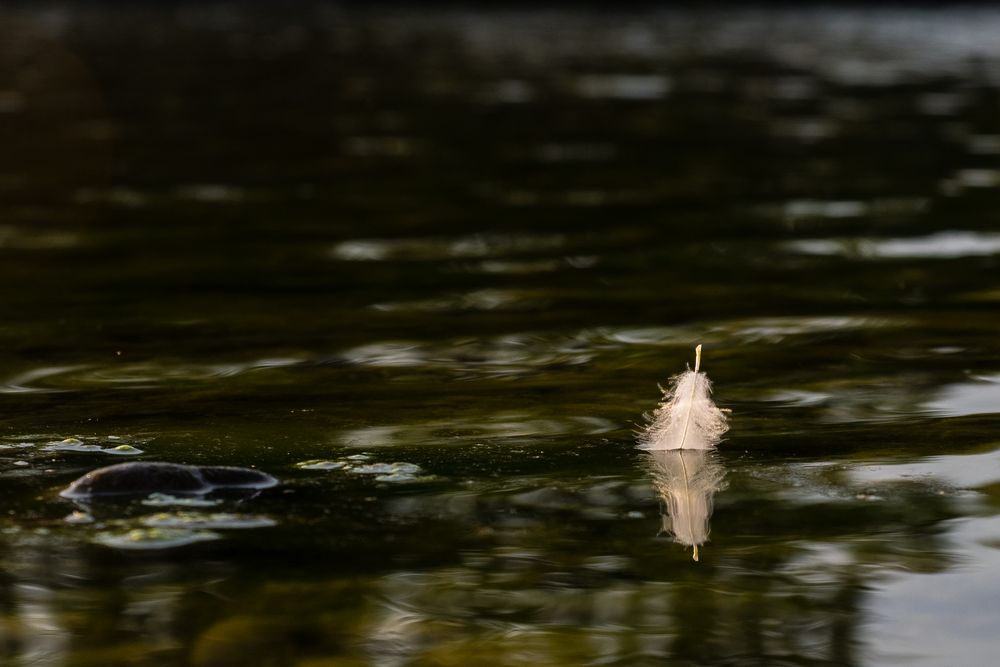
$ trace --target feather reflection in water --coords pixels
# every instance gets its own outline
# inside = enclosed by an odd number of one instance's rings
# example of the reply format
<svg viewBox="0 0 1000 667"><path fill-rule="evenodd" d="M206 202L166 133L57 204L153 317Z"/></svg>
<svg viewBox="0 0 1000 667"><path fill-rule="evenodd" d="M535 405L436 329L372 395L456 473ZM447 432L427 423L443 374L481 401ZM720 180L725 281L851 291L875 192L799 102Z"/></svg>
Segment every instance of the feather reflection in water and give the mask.
<svg viewBox="0 0 1000 667"><path fill-rule="evenodd" d="M674 449L668 450L649 451L647 455L655 487L663 502L663 530L673 535L675 541L683 545L693 547L693 560L699 561L699 546L708 541L715 492L724 487L725 470L714 451L699 449Z"/></svg>
<svg viewBox="0 0 1000 667"><path fill-rule="evenodd" d="M672 534L676 542L693 547L693 560L699 560L698 547L708 540L714 493L720 489L726 472L714 454L715 446L728 428L727 411L719 409L711 399L711 382L701 368L702 345L695 347L695 367L672 378L669 388L663 391L663 400L651 418L647 427L639 437L639 447L647 451L655 485L664 503L663 530Z"/></svg>

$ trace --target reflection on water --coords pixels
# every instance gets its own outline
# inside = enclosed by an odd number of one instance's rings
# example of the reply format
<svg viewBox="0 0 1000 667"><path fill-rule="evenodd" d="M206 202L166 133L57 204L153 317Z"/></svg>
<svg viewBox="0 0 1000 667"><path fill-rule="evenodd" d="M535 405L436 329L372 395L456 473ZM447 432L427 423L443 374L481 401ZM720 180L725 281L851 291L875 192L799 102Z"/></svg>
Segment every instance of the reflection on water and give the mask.
<svg viewBox="0 0 1000 667"><path fill-rule="evenodd" d="M676 466L651 461L658 476L656 494L622 479L584 480L574 489L539 486L539 480L508 478L495 485L482 479L429 493L411 492L376 501L391 512L368 514L369 529L403 542L371 563L357 560L355 539L316 503L325 501L309 471L295 487L301 500L295 513L326 540L285 531L271 538L252 531L231 535L229 550L214 550L207 531L182 532L190 547L170 558L126 559L121 551L92 554L73 537L79 527L5 530L1 556L8 578L0 588L7 659L60 661L75 655L122 665L145 656L171 664L219 665L254 657L299 665L314 660L356 660L362 664L463 663L486 651L493 665L651 662L667 658L725 664L768 663L793 653L826 665L863 664L869 655L897 656L882 643L864 640L865 609L891 602L877 593L885 587L910 599L936 587L937 576L961 585L924 608L947 613L970 598L957 594L977 576L963 568L950 570L949 544L967 541L967 524L952 519L970 496L943 488L930 460L916 478L903 468L883 480L865 479L866 467L834 464L799 477L794 466L780 465L774 484L785 488L817 474L847 492L836 495L763 496L758 463L733 462L716 525L717 545L697 568L678 567L686 556L671 554L638 515L655 516L664 472ZM98 533L98 542L117 548L156 539L163 548L189 512L147 516L146 524L164 527ZM995 552L996 520L980 519L973 554ZM702 466L704 502L722 479L720 461L685 458ZM991 478L965 478L985 503L994 495ZM226 528L234 515L217 513L193 518L200 525ZM954 456L949 467L982 470L983 458ZM928 656L943 656L930 637L908 645ZM309 569L312 558L295 547L323 548L323 568ZM953 654L961 665L982 646L974 644ZM913 635L890 617L882 622L891 633ZM353 505L370 493L346 491ZM672 522L677 540L688 539L676 519ZM881 492L858 500L852 489ZM392 565L393 553L407 561ZM292 551L275 545L285 539Z"/></svg>
<svg viewBox="0 0 1000 667"><path fill-rule="evenodd" d="M497 413L419 423L411 423L389 426L376 426L342 431L338 438L341 444L355 448L365 448L433 442L456 444L499 438L511 443L528 438L563 435L593 435L616 431L620 426L604 418L592 416L566 416L545 418L526 413Z"/></svg>
<svg viewBox="0 0 1000 667"><path fill-rule="evenodd" d="M823 255L843 255L854 257L884 259L929 258L950 259L963 257L990 256L1000 253L1000 234L995 233L953 232L938 232L930 236L906 239L901 238L880 240L868 239L856 239L839 241L822 239L797 241L789 244L792 249L808 254Z"/></svg>
<svg viewBox="0 0 1000 667"><path fill-rule="evenodd" d="M664 531L672 535L675 541L683 545L693 547L693 560L699 560L699 546L708 541L715 493L721 488L725 477L725 470L714 451L699 449L674 449L648 452L650 467L656 489L663 501L664 509L662 516Z"/></svg>
<svg viewBox="0 0 1000 667"><path fill-rule="evenodd" d="M165 363L119 363L112 366L89 368L85 366L53 367L33 369L10 378L0 385L0 393L55 393L102 385L115 386L126 386L132 389L148 388L163 384L212 381L263 369L278 368L299 363L294 359L260 359L241 363L219 364L193 364L176 361Z"/></svg>
<svg viewBox="0 0 1000 667"><path fill-rule="evenodd" d="M560 248L565 245L565 238L561 235L534 236L525 234L515 236L481 235L447 239L353 240L337 244L330 253L336 259L348 261L383 261L390 260L405 261L487 257L542 252Z"/></svg>

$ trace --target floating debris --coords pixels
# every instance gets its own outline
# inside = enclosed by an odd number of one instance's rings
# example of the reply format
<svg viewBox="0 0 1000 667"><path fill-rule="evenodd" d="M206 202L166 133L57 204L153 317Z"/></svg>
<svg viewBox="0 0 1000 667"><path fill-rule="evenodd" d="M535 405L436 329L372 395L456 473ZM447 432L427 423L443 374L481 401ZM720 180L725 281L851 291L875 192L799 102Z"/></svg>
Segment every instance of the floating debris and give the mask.
<svg viewBox="0 0 1000 667"><path fill-rule="evenodd" d="M95 522L93 516L86 512L78 511L74 511L64 518L64 522L74 525L81 525Z"/></svg>
<svg viewBox="0 0 1000 667"><path fill-rule="evenodd" d="M124 445L119 445L112 448L104 449L105 453L121 455L138 455L144 453L143 451L131 445L123 444Z"/></svg>
<svg viewBox="0 0 1000 667"><path fill-rule="evenodd" d="M134 528L120 532L110 531L104 531L96 534L92 540L96 543L119 549L136 550L152 550L178 547L200 542L216 540L222 538L220 534L205 530L192 530L172 528L146 527L144 528Z"/></svg>
<svg viewBox="0 0 1000 667"><path fill-rule="evenodd" d="M391 472L393 473L379 475L375 477L375 480L379 482L400 483L418 481L425 478L421 478L412 473L400 472Z"/></svg>
<svg viewBox="0 0 1000 667"><path fill-rule="evenodd" d="M395 464L381 463L375 463L373 464L364 465L352 468L351 472L358 474L385 474L393 472L397 469L393 466L410 466L413 464L405 464L399 463ZM415 468L419 469L416 465Z"/></svg>
<svg viewBox="0 0 1000 667"><path fill-rule="evenodd" d="M87 452L100 451L103 449L100 445L92 444L87 444L76 438L66 438L60 441L48 442L44 448L47 451L66 451Z"/></svg>
<svg viewBox="0 0 1000 667"><path fill-rule="evenodd" d="M423 469L418 465L406 462L395 462L391 463L374 463L350 468L349 472L356 474L373 475L376 482L401 483L424 481L434 478L430 475L425 475Z"/></svg>
<svg viewBox="0 0 1000 667"><path fill-rule="evenodd" d="M192 498L179 497L164 493L152 493L140 502L145 506L160 507L176 506L189 507L210 507L220 504L222 500L196 497Z"/></svg>
<svg viewBox="0 0 1000 667"><path fill-rule="evenodd" d="M242 529L268 527L274 526L278 523L267 516L226 513L169 512L164 512L143 517L139 520L144 526L152 528L222 529Z"/></svg>
<svg viewBox="0 0 1000 667"><path fill-rule="evenodd" d="M361 474L409 474L414 475L423 471L417 464L401 462L396 462L391 464L374 464L355 468L353 472Z"/></svg>
<svg viewBox="0 0 1000 667"><path fill-rule="evenodd" d="M18 442L16 443L0 443L0 450L30 448L35 446L35 443L31 442Z"/></svg>
<svg viewBox="0 0 1000 667"><path fill-rule="evenodd" d="M373 475L376 481L394 483L421 481L432 479L430 475L422 475L423 471L419 465L406 462L358 464L371 459L370 455L358 454L335 460L328 460L318 459L305 461L295 464L296 468L311 470L340 470L348 473L360 475Z"/></svg>
<svg viewBox="0 0 1000 667"><path fill-rule="evenodd" d="M348 464L344 461L337 461L314 459L295 464L295 468L310 470L335 470L345 468Z"/></svg>
<svg viewBox="0 0 1000 667"><path fill-rule="evenodd" d="M47 452L60 451L91 453L100 453L114 455L139 455L145 452L129 444L122 444L111 447L103 447L99 444L87 443L77 438L67 438L60 441L53 441L46 444L42 449ZM117 440L121 438L113 438Z"/></svg>

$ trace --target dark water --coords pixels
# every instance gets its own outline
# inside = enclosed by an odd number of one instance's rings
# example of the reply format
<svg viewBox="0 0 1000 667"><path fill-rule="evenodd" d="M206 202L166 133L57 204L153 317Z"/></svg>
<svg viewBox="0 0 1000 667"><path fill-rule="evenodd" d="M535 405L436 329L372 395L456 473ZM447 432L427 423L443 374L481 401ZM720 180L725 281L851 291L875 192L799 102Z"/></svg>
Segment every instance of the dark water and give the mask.
<svg viewBox="0 0 1000 667"><path fill-rule="evenodd" d="M611 14L548 10L360 10L320 4L289 13L230 5L91 6L0 9L0 661L5 665L725 665L984 665L995 659L1000 618L1000 310L1000 13L991 9ZM634 431L659 398L657 386L690 361L697 342L733 426L719 450L711 534L697 561L664 527L654 471L635 449ZM202 507L138 502L76 506L56 495L75 476L122 459L257 467L283 479L280 487Z"/></svg>

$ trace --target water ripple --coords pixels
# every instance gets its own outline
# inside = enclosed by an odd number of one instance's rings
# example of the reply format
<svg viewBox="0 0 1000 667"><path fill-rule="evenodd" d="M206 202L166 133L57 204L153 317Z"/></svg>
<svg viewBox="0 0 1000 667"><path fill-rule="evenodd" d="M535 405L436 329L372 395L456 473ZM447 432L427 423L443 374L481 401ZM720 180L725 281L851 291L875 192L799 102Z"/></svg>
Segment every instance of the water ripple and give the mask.
<svg viewBox="0 0 1000 667"><path fill-rule="evenodd" d="M0 394L25 393L54 393L78 390L85 387L100 386L115 386L133 388L148 388L176 382L202 382L231 377L258 370L285 367L300 363L300 359L278 358L266 358L247 362L211 364L198 364L179 362L169 364L162 362L125 363L113 366L76 365L45 367L23 372L0 383Z"/></svg>
<svg viewBox="0 0 1000 667"><path fill-rule="evenodd" d="M1000 375L985 375L976 377L973 381L967 382L948 384L938 390L933 397L926 401L922 407L934 415L957 417L962 416L984 414L1000 414Z"/></svg>
<svg viewBox="0 0 1000 667"><path fill-rule="evenodd" d="M789 338L819 334L839 333L862 330L872 330L904 325L906 321L895 317L841 316L812 317L808 316L768 317L705 323L699 326L627 327L605 327L591 331L591 336L614 346L675 346L701 342L719 345L746 344L763 342L777 343Z"/></svg>
<svg viewBox="0 0 1000 667"><path fill-rule="evenodd" d="M616 430L621 426L607 419L591 416L541 417L521 412L507 412L489 415L462 417L388 426L382 425L342 431L337 437L338 444L359 448L372 448L412 444L423 445L430 443L443 444L462 444L475 443L483 439L527 439L575 434L584 435L596 435Z"/></svg>
<svg viewBox="0 0 1000 667"><path fill-rule="evenodd" d="M426 299L407 301L377 303L372 305L372 309L385 312L413 312L444 313L474 311L515 310L536 309L545 302L539 298L531 298L526 290L504 289L482 289L450 295L444 295Z"/></svg>
<svg viewBox="0 0 1000 667"><path fill-rule="evenodd" d="M179 199L201 203L218 204L229 204L243 202L247 197L247 192L243 189L233 185L217 183L197 183L182 186L177 189L176 194Z"/></svg>
<svg viewBox="0 0 1000 667"><path fill-rule="evenodd" d="M976 256L990 256L1000 253L1000 233L961 231L946 231L920 237L878 239L868 238L838 239L815 239L794 241L786 244L787 249L803 254L823 256L839 256L867 259L948 259Z"/></svg>
<svg viewBox="0 0 1000 667"><path fill-rule="evenodd" d="M971 153L979 155L1000 155L1000 135L996 134L982 134L969 137L967 141L967 148Z"/></svg>
<svg viewBox="0 0 1000 667"><path fill-rule="evenodd" d="M684 348L698 342L713 346L742 346L762 343L775 344L806 336L839 334L906 326L909 322L901 318L844 315L769 317L708 322L698 325L596 327L567 332L557 331L524 332L491 337L467 337L427 341L379 340L325 355L319 352L295 357L268 357L238 362L196 363L182 360L172 361L125 362L108 365L71 365L44 367L21 372L0 382L0 394L69 392L95 388L148 389L174 385L207 383L288 368L343 366L377 369L411 369L448 373L459 379L499 379L538 375L599 362L627 350L629 355L655 354L655 348ZM507 293L485 290L475 298L462 301L464 308L483 310L513 307ZM378 309L386 311L424 308L432 312L459 305L433 300L427 303L379 304ZM524 307L524 299L517 299L518 306Z"/></svg>
<svg viewBox="0 0 1000 667"><path fill-rule="evenodd" d="M508 260L487 260L468 267L469 272L474 273L509 275L526 275L540 273L548 273L568 269L587 269L596 266L600 260L597 256L586 256L582 255L559 258L544 258L518 261Z"/></svg>
<svg viewBox="0 0 1000 667"><path fill-rule="evenodd" d="M584 98L599 99L642 100L656 100L667 96L673 88L673 82L669 77L653 74L624 74L585 74L576 78L573 86L577 95Z"/></svg>
<svg viewBox="0 0 1000 667"><path fill-rule="evenodd" d="M906 321L896 318L853 316L802 317L788 317L756 318L751 320L737 321L724 325L713 327L713 331L728 331L735 338L744 342L755 342L760 341L779 342L789 337L852 331L882 329L893 326L902 326Z"/></svg>
<svg viewBox="0 0 1000 667"><path fill-rule="evenodd" d="M608 355L631 348L686 347L698 342L715 346L726 346L781 343L798 337L837 334L905 326L909 322L901 318L844 315L821 317L796 316L755 318L706 323L700 326L631 326L590 328L568 333L543 332L506 335L492 338L463 338L438 342L416 341L380 341L348 349L333 356L332 361L353 366L376 368L405 368L449 371L464 379L512 377L537 374L559 368L586 365Z"/></svg>
<svg viewBox="0 0 1000 667"><path fill-rule="evenodd" d="M952 488L969 489L987 486L1000 482L1000 450L981 454L933 456L906 462L897 462L855 467L850 471L849 476L855 483L865 484L921 480L932 482L936 480Z"/></svg>
<svg viewBox="0 0 1000 667"><path fill-rule="evenodd" d="M352 348L337 355L334 359L352 365L380 368L392 367L407 368L434 368L445 369L470 377L493 377L535 374L556 366L574 366L586 364L594 358L595 351L584 336L548 337L540 335L520 334L484 339L458 339L438 343L422 342L386 341Z"/></svg>
<svg viewBox="0 0 1000 667"><path fill-rule="evenodd" d="M21 393L51 393L65 391L69 391L69 389L45 386L44 381L50 378L57 378L74 373L79 370L88 368L84 365L74 365L72 366L60 366L46 367L30 370L17 375L0 384L0 393L10 394Z"/></svg>
<svg viewBox="0 0 1000 667"><path fill-rule="evenodd" d="M476 258L495 257L518 253L533 253L558 249L567 244L567 238L561 234L532 235L528 234L507 235L497 234L479 234L454 238L443 237L398 239L354 239L340 242L329 251L332 258L343 261L389 261L394 260L427 261L460 258Z"/></svg>
<svg viewBox="0 0 1000 667"><path fill-rule="evenodd" d="M806 385L791 389L777 389L755 398L760 401L778 403L786 407L804 411L821 422L846 424L864 422L870 423L899 421L919 417L957 417L1000 414L1000 375L975 376L964 382L937 384L929 377L913 373L905 373L889 376L852 378L838 377L813 385Z"/></svg>
<svg viewBox="0 0 1000 667"><path fill-rule="evenodd" d="M5 225L0 227L0 248L19 250L46 250L53 249L57 250L71 248L80 245L82 238L79 233L74 231L26 229Z"/></svg>

